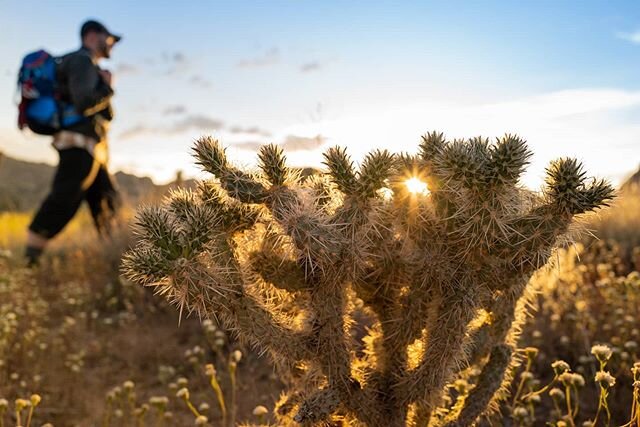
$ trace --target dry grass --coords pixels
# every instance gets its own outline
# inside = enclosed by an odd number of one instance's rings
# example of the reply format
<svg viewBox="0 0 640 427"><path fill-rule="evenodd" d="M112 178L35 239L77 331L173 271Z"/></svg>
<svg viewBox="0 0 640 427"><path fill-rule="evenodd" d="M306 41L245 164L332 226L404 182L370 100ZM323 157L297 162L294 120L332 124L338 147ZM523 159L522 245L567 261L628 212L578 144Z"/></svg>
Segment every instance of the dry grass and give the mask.
<svg viewBox="0 0 640 427"><path fill-rule="evenodd" d="M140 408L146 408L151 396L165 396L170 399L166 409L172 416L164 425L193 425L194 417L181 400L175 397L177 378L186 377L195 406L205 403L211 408L202 410L214 424L220 417L215 394L210 388L204 368L208 362L217 366L223 389L229 393L229 378L226 367L230 353L240 347L220 330L215 337L205 331L197 319L184 319L178 328L178 314L148 290L123 281L119 274L120 256L131 240L126 223L111 241L98 242L90 225L90 218L84 214L74 221L45 257L41 266L34 270L25 269L17 255L8 256L8 248L18 254L23 241L24 229L31 217L24 214L5 214L0 219L0 230L10 230L0 248L4 251L0 261L0 398L9 401L9 412L2 416L6 426L15 426L14 400L38 393L42 398L30 426L41 426L45 421L57 426L94 426L155 425L156 410L151 406L144 417L140 417ZM258 404L273 407L280 384L265 360L240 348L245 354L238 368L238 394L251 397L238 400L238 419L253 420L252 410ZM135 382L135 397L132 408L123 391L110 405L106 402L116 386L122 388L125 381ZM23 426L28 412L28 407L22 414ZM105 415L111 419L105 424Z"/></svg>

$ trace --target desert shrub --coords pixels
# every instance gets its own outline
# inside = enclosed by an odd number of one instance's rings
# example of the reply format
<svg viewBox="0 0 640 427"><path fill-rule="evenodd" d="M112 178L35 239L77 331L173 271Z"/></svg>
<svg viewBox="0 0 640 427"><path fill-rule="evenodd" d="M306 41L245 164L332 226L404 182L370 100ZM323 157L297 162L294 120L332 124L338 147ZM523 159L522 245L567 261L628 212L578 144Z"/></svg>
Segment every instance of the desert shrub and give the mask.
<svg viewBox="0 0 640 427"><path fill-rule="evenodd" d="M626 265L621 256L625 251L622 246L612 241L592 241L588 239L589 245L577 244L557 252L549 266L535 273L529 285L536 294L531 301L535 315L527 320L520 342L524 345L535 346L537 350L535 359L517 377L512 388L523 382L522 399L514 399L503 405L503 412L508 414L514 406L526 407L527 415L522 420L522 425L532 425L543 420L552 423L565 422L569 425L578 425L582 422L593 422L600 411L597 425L609 425L600 404L601 389L594 379L603 368L596 356L590 353L591 347L607 345L611 352L606 362L606 371L616 383L606 389L612 425L625 425L638 414L640 383L638 377L640 326L640 277L635 266ZM566 409L566 393L564 385L557 378L559 374L550 365L561 359L574 373L583 377L585 385L570 391L574 414L569 415ZM542 384L554 384L538 393ZM537 396L530 403L527 398L532 392ZM561 395L564 400L553 399Z"/></svg>
<svg viewBox="0 0 640 427"><path fill-rule="evenodd" d="M424 425L429 422L448 425L469 425L489 409L502 392L512 365L517 362L515 343L521 321L529 276L545 264L553 247L565 237L574 216L604 205L614 194L607 182L587 180L579 162L563 158L549 165L545 189L540 195L524 189L517 183L531 155L522 139L507 134L492 144L484 138L447 142L441 133L424 136L418 154L393 155L385 150L368 154L357 171L345 151L334 147L325 154L326 173L303 180L287 165L282 151L275 145L261 147L258 173L239 170L229 163L219 142L211 138L200 138L195 147L197 162L216 179L202 182L195 191L175 191L162 206L140 210L137 222L141 243L123 259L127 277L149 286L178 305L181 313L196 312L203 318L214 317L249 343L270 354L291 388L281 400L277 413L280 424L341 421L376 426ZM460 385L460 399L452 403L443 389L457 380L470 381L468 387ZM464 369L469 362L477 368L473 373ZM416 184L425 183L428 191Z"/></svg>

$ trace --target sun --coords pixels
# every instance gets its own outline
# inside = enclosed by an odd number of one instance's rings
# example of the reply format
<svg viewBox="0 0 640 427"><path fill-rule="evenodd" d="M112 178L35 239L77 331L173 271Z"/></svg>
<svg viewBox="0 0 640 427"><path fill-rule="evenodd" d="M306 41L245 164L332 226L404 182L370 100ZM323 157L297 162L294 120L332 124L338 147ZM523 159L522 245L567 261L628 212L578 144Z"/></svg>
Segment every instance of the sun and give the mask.
<svg viewBox="0 0 640 427"><path fill-rule="evenodd" d="M415 177L413 177L406 180L405 183L409 192L415 194L428 194L428 189L427 184Z"/></svg>

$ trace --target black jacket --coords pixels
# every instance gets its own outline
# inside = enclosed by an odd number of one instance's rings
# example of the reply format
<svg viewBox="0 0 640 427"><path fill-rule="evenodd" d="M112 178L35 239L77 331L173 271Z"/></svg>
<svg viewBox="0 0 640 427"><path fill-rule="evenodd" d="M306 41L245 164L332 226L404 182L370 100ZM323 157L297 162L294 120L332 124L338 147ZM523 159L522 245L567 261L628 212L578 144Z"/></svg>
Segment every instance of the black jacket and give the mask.
<svg viewBox="0 0 640 427"><path fill-rule="evenodd" d="M60 58L57 68L57 76L61 101L71 103L80 114L84 115L87 119L74 125L69 126L66 130L76 132L93 138L100 142L106 140L110 121L114 118L110 100L114 93L112 88L100 77L98 65L93 62L89 50L83 47Z"/></svg>

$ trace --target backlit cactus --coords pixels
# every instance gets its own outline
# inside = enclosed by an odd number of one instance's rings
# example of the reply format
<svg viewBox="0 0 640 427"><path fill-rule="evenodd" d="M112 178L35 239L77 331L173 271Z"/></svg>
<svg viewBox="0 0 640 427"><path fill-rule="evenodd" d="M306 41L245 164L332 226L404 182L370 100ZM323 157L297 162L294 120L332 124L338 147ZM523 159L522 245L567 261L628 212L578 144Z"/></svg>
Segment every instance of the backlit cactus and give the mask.
<svg viewBox="0 0 640 427"><path fill-rule="evenodd" d="M354 425L382 426L471 425L507 392L502 387L516 358L515 344L526 301L529 275L545 264L552 249L567 231L574 216L607 204L614 190L604 181L588 181L579 162L564 158L549 165L544 191L536 194L517 184L531 155L522 139L508 134L492 143L484 138L448 141L439 133L424 135L417 154L392 154L386 151L370 152L357 170L343 148L331 148L325 155L326 174L303 178L287 166L283 152L275 145L263 146L259 154L259 173L250 173L231 166L220 143L206 136L197 141L194 152L199 165L215 177L194 189L175 191L162 207L146 207L138 214L139 245L124 257L124 271L131 279L152 287L187 312L195 312L203 318L215 317L238 336L271 356L292 387L276 411L281 423L293 422L309 425L340 419ZM481 368L464 400L447 406L443 399L446 384L468 375L465 369L470 363ZM405 182L415 177L428 185L428 192L411 192Z"/></svg>

